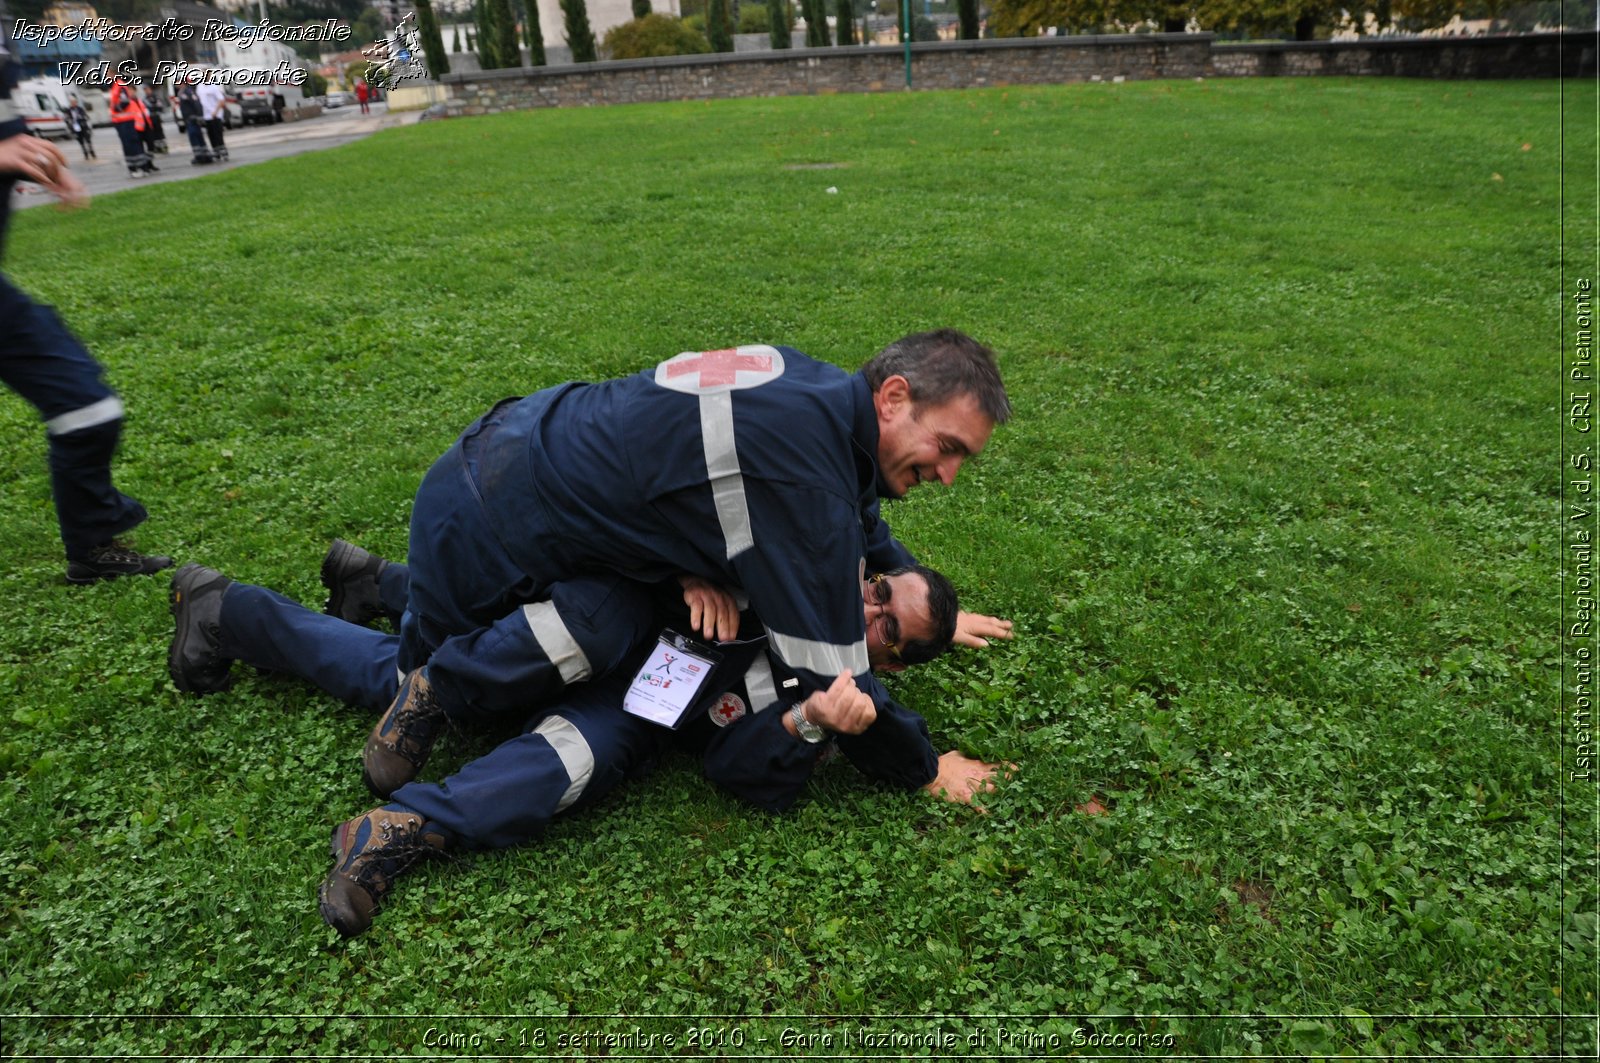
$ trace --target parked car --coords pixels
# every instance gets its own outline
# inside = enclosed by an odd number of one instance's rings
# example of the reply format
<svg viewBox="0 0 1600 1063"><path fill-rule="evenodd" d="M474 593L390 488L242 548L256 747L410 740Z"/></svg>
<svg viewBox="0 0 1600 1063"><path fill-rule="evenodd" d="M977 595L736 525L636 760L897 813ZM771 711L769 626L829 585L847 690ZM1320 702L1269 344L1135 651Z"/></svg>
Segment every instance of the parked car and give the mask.
<svg viewBox="0 0 1600 1063"><path fill-rule="evenodd" d="M327 94L324 104L324 108L335 108L343 106L352 106L357 102L354 94L347 91L335 91Z"/></svg>

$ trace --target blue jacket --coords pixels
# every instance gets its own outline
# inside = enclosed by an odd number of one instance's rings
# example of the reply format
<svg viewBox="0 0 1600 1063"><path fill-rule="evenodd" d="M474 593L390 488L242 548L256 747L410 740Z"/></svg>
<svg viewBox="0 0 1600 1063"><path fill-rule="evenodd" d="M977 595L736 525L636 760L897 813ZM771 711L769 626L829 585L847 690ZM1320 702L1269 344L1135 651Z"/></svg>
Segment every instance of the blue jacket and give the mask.
<svg viewBox="0 0 1600 1063"><path fill-rule="evenodd" d="M685 571L740 589L762 619L774 661L798 682L790 692L769 692L784 706L826 687L847 667L884 717L905 713L869 672L860 585L863 568L891 568L912 559L878 515L877 420L866 380L786 347L750 346L727 351L683 354L631 377L594 384L567 384L529 396L508 409L476 445L472 468L488 524L512 560L528 573L610 571L652 583ZM936 759L922 727L921 749L886 779L908 787L934 778Z"/></svg>

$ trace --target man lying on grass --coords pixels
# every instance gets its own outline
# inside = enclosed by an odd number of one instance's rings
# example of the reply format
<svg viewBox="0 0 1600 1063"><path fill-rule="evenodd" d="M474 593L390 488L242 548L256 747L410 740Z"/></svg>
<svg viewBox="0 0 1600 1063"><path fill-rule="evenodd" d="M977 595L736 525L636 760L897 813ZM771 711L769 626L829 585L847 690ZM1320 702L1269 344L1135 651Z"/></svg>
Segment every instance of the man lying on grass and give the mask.
<svg viewBox="0 0 1600 1063"><path fill-rule="evenodd" d="M607 578L569 581L558 596L566 623L590 647L621 665L586 683L566 687L555 705L533 706L526 730L439 783L411 781L395 790L390 803L339 825L333 833L334 866L318 893L323 918L346 937L362 934L394 880L421 857L459 848L503 848L527 842L556 814L593 803L626 778L639 776L666 751L676 747L700 756L706 776L743 799L774 812L791 807L817 764L835 747L870 778L912 789L931 744L925 721L896 704L885 714L844 674L829 688L797 701L793 676L770 649L764 628L750 612L729 614L730 602L703 603L699 622L692 625L678 587ZM290 647L263 636L273 620L311 612L267 589L239 583L199 566L185 566L174 579L175 636L168 664L182 690L221 690L232 659L297 674L354 703L381 708L394 693L398 639L334 617L297 616L293 631L322 630ZM952 643L958 609L954 590L943 576L918 565L866 579L861 590L869 660L874 669L893 671L938 657ZM366 619L405 601L406 570L336 542L323 569L332 607L352 619ZM961 803L990 786L995 767L951 751L937 757L938 774L921 788ZM737 621L734 637L709 648L671 638L671 628L711 630L730 615ZM662 677L691 680L698 661L703 680L674 706L657 699L638 702L641 688L659 693ZM628 644L621 654L602 648L601 633Z"/></svg>

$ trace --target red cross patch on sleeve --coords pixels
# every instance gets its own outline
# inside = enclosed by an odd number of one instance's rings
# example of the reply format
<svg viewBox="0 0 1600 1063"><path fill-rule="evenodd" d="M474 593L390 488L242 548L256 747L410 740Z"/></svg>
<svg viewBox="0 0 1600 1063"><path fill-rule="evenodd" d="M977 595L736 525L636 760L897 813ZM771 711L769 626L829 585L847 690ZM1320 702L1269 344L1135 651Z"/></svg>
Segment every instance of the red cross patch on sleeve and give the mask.
<svg viewBox="0 0 1600 1063"><path fill-rule="evenodd" d="M684 352L659 364L655 373L655 382L661 386L681 393L702 395L756 387L778 378L784 371L784 359L776 348L766 345L750 345L737 348L703 352Z"/></svg>

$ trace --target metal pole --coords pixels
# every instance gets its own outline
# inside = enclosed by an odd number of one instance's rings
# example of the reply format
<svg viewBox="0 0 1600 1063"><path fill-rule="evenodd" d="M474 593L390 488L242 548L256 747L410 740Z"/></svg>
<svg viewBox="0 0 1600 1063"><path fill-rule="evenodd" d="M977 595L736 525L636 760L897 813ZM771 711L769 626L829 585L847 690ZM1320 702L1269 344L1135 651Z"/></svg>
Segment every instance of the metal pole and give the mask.
<svg viewBox="0 0 1600 1063"><path fill-rule="evenodd" d="M905 63L905 76L906 86L909 91L912 87L911 42L912 32L910 0L902 0L902 32Z"/></svg>

